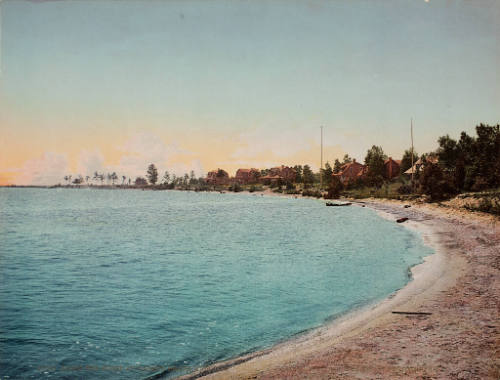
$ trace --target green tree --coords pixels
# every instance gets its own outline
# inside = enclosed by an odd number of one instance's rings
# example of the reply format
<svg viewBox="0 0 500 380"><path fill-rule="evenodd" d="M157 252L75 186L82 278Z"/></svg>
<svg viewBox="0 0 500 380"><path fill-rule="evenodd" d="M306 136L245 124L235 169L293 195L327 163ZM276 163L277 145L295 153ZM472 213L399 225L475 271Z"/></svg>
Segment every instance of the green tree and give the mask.
<svg viewBox="0 0 500 380"><path fill-rule="evenodd" d="M449 135L439 137L438 141L439 147L437 151L440 165L448 169L454 169L457 159L459 155L459 151L456 140L452 139Z"/></svg>
<svg viewBox="0 0 500 380"><path fill-rule="evenodd" d="M168 171L165 171L163 178L163 183L165 184L169 184L170 180L170 175Z"/></svg>
<svg viewBox="0 0 500 380"><path fill-rule="evenodd" d="M147 184L147 180L142 177L136 177L135 181L134 182L135 186L146 186Z"/></svg>
<svg viewBox="0 0 500 380"><path fill-rule="evenodd" d="M326 162L325 167L325 168L321 170L322 179L323 183L324 186L329 187L333 177L333 170L329 162Z"/></svg>
<svg viewBox="0 0 500 380"><path fill-rule="evenodd" d="M303 168L302 178L303 180L304 188L306 188L314 182L314 175L309 165L304 165Z"/></svg>
<svg viewBox="0 0 500 380"><path fill-rule="evenodd" d="M154 164L150 164L147 169L147 172L146 176L150 184L154 186L156 183L158 179L158 172L156 167Z"/></svg>
<svg viewBox="0 0 500 380"><path fill-rule="evenodd" d="M75 178L74 177L73 184L78 185L82 184L83 182L84 181L82 176L81 175L77 175L79 176Z"/></svg>
<svg viewBox="0 0 500 380"><path fill-rule="evenodd" d="M424 167L422 175L420 177L420 192L429 196L431 201L436 201L446 199L455 194L455 190L452 177L442 169L439 165L431 163L427 163Z"/></svg>
<svg viewBox="0 0 500 380"><path fill-rule="evenodd" d="M336 199L340 197L340 194L343 189L343 185L338 177L332 177L332 179L330 182L328 189L327 199Z"/></svg>
<svg viewBox="0 0 500 380"><path fill-rule="evenodd" d="M480 177L487 185L489 187L495 187L500 185L500 125L492 126L481 124L475 127L477 136L475 143L475 160L474 164L476 177ZM478 182L479 178L474 181Z"/></svg>
<svg viewBox="0 0 500 380"><path fill-rule="evenodd" d="M220 169L217 170L216 177L220 178L224 177L227 177L227 172L222 169L218 168Z"/></svg>
<svg viewBox="0 0 500 380"><path fill-rule="evenodd" d="M383 183L385 168L384 162L387 157L384 153L382 148L378 146L373 145L367 152L365 159L365 164L368 169L366 178L368 183L372 186L380 187Z"/></svg>
<svg viewBox="0 0 500 380"><path fill-rule="evenodd" d="M296 175L295 182L298 183L302 183L303 179L302 177L303 175L303 169L301 165L295 165L293 169L295 170Z"/></svg>
<svg viewBox="0 0 500 380"><path fill-rule="evenodd" d="M411 149L407 149L409 150L405 150L405 151L402 158L400 168L400 173L402 174L412 167L412 154ZM418 155L416 151L413 151L413 163L415 163L418 159Z"/></svg>
<svg viewBox="0 0 500 380"><path fill-rule="evenodd" d="M343 158L343 164L351 163L352 162L352 158L347 154L345 154Z"/></svg>
<svg viewBox="0 0 500 380"><path fill-rule="evenodd" d="M342 163L337 159L335 159L333 170L334 173L336 174L341 172L342 168Z"/></svg>
<svg viewBox="0 0 500 380"><path fill-rule="evenodd" d="M190 175L189 184L191 185L195 185L197 183L197 179L196 179L194 170L192 170L190 171Z"/></svg>

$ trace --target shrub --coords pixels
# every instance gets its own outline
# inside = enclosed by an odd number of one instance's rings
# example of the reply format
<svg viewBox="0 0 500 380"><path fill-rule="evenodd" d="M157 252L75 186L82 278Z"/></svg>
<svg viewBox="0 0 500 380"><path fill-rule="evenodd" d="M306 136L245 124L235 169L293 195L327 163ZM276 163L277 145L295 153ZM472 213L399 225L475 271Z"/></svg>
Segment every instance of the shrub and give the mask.
<svg viewBox="0 0 500 380"><path fill-rule="evenodd" d="M397 190L398 193L401 194L411 194L412 192L412 186L408 184L402 184Z"/></svg>
<svg viewBox="0 0 500 380"><path fill-rule="evenodd" d="M426 165L420 178L420 189L421 193L428 195L431 201L435 201L447 199L457 193L453 183L455 181L448 175L436 164L430 163Z"/></svg>
<svg viewBox="0 0 500 380"><path fill-rule="evenodd" d="M343 186L341 182L337 177L333 177L331 181L329 186L327 195L326 195L325 199L336 199L340 197L340 194L343 189Z"/></svg>
<svg viewBox="0 0 500 380"><path fill-rule="evenodd" d="M243 189L239 183L233 183L235 184L230 185L228 189L229 191L238 192L239 192L243 191Z"/></svg>
<svg viewBox="0 0 500 380"><path fill-rule="evenodd" d="M309 196L319 198L323 197L321 191L312 189L304 189L302 192L302 196Z"/></svg>

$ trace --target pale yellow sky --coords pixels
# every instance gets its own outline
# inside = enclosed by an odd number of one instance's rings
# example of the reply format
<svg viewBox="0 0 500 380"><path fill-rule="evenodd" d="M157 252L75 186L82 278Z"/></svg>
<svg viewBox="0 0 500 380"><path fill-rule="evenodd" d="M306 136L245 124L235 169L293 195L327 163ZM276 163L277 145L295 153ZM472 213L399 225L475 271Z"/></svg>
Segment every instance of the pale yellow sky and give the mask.
<svg viewBox="0 0 500 380"><path fill-rule="evenodd" d="M319 167L319 126L325 125L325 160L331 162L347 153L361 161L372 144L382 146L387 155L398 159L410 145L409 128L411 116L415 122L415 144L418 154L436 149L438 136L448 134L457 138L462 130L472 134L478 123L497 124L500 120L500 23L500 2L493 0L463 1L363 1L341 0L326 2L276 1L247 2L211 0L200 2L178 1L40 1L0 0L0 184L53 184L62 182L65 175L87 175L97 171L133 177L144 174L148 164L155 163L161 172L168 170L179 175L194 169L198 176L220 166L233 174L237 168L303 164Z"/></svg>

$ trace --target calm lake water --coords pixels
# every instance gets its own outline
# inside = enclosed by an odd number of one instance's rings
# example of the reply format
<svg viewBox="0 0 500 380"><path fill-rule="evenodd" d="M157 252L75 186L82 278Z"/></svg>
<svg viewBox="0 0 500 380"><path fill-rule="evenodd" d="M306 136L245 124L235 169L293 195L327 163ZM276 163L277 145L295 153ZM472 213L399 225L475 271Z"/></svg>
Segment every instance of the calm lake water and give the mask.
<svg viewBox="0 0 500 380"><path fill-rule="evenodd" d="M207 364L271 345L318 325L349 310L383 298L409 282L408 269L431 252L416 234L393 222L381 218L372 210L353 206L337 208L325 207L323 202L307 199L288 199L237 194L193 193L171 191L38 189L5 189L0 189L0 378L141 379L163 368L171 368L169 376L176 376Z"/></svg>

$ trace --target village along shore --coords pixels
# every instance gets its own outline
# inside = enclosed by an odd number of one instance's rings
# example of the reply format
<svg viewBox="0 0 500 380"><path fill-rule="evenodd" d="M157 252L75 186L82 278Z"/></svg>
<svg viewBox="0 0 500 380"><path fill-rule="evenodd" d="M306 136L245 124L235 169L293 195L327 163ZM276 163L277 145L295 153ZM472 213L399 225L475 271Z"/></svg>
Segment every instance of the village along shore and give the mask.
<svg viewBox="0 0 500 380"><path fill-rule="evenodd" d="M332 166L328 162L315 173L309 165L279 166L265 169L239 168L233 177L220 168L208 172L206 176L197 178L193 171L180 176L165 171L162 178L153 162L147 167L145 176L139 176L133 179L124 175L119 176L114 172L105 174L96 171L91 175L67 175L63 178L65 182L46 187L57 188L128 189L236 192L247 191L252 193L264 191L273 193L329 199L352 198L356 199L369 197L438 204L453 208L482 212L500 216L500 125L478 124L475 137L462 132L458 141L447 135L438 139L438 148L419 157L413 148L405 150L400 161L387 156L381 146L373 146L367 151L363 164L346 154L342 160L336 159ZM25 187L11 185L7 187Z"/></svg>

